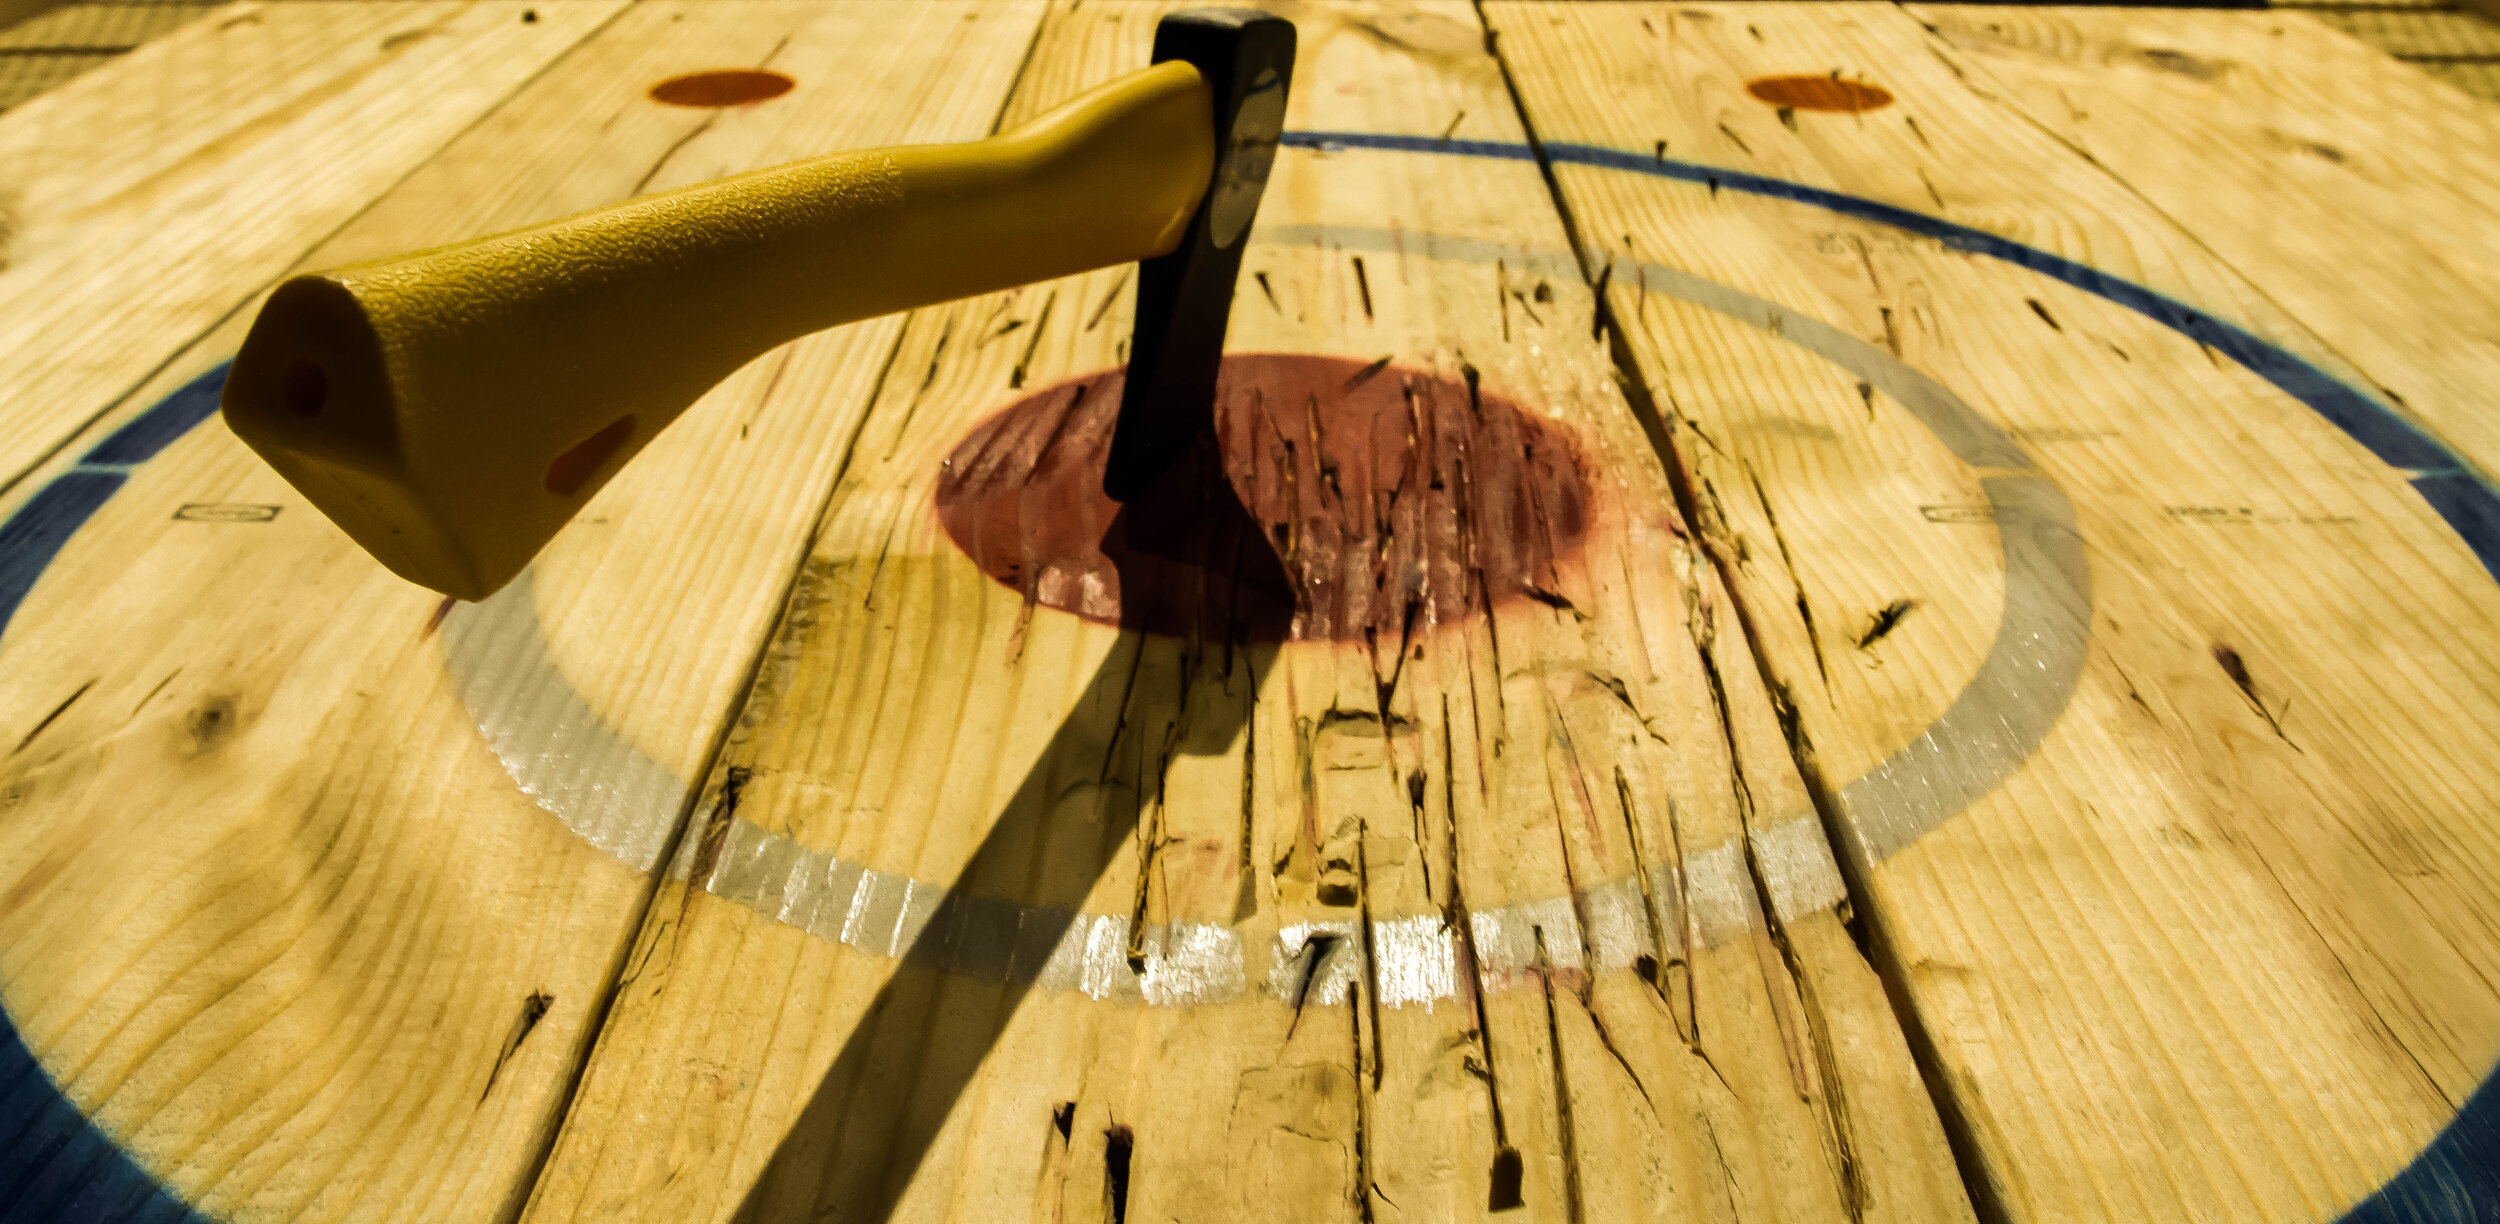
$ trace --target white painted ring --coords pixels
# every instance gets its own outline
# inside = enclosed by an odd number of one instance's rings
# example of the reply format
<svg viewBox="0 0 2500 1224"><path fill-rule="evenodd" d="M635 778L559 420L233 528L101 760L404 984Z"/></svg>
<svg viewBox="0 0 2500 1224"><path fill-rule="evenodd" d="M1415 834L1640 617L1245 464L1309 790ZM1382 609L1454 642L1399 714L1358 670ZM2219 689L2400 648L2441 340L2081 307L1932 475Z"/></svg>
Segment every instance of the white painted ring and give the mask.
<svg viewBox="0 0 2500 1224"><path fill-rule="evenodd" d="M1371 945L1379 964L1368 973L1353 923L1295 925L1280 930L1255 963L1234 927L1208 923L1156 924L1142 933L1143 971L1129 967L1130 916L1027 909L1003 902L960 904L954 930L923 939L947 886L853 863L736 816L699 888L770 919L884 958L912 957L964 974L1030 981L1047 992L1080 991L1101 1000L1178 1007L1227 1001L1257 985L1281 997L1341 1003L1355 980L1376 979L1384 1006L1429 1005L1461 994L1459 938L1439 911L1373 919ZM1989 654L1946 712L1916 739L1843 789L1840 800L1864 852L1877 860L1898 851L1996 787L2028 758L2063 711L2087 654L2090 584L2072 506L2012 440L1942 385L1854 335L1765 300L1663 265L1615 259L1608 274L1764 329L1840 365L1907 408L1956 456L1978 469L2005 547L2005 609ZM516 785L586 841L639 871L654 870L678 819L688 784L602 721L555 664L539 622L530 572L499 592L447 616L441 636L455 690ZM1645 895L1686 897L1678 909L1702 945L1724 942L1763 921L1740 847L1732 843L1686 860L1680 882L1662 865L1648 883L1629 875L1568 895L1469 913L1475 963L1489 986L1535 966L1619 971L1657 954L1659 940ZM1374 228L1283 226L1256 231L1253 241L1507 265L1530 275L1581 277L1574 257L1481 240ZM1783 813L1748 835L1753 855L1766 864L1774 916L1784 921L1836 906L1847 896L1815 813ZM671 878L687 879L695 853L689 838L671 866ZM1058 932L1051 946L1021 949L1023 931Z"/></svg>

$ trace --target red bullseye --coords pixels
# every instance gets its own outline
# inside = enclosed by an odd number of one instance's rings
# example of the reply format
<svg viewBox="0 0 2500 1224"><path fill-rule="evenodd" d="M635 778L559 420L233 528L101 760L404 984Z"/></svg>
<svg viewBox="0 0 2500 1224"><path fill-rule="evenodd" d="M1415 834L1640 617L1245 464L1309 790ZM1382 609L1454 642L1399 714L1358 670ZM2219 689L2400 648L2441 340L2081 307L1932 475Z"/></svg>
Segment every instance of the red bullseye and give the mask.
<svg viewBox="0 0 2500 1224"><path fill-rule="evenodd" d="M989 576L1037 603L1101 622L1165 633L1215 630L1214 619L1230 620L1230 635L1254 640L1399 638L1515 598L1554 597L1558 565L1578 551L1591 509L1588 476L1576 446L1553 426L1506 399L1426 371L1308 355L1258 354L1227 357L1215 405L1222 480L1202 468L1175 473L1163 490L1123 507L1102 495L1100 482L1124 377L1115 369L1051 387L1019 400L978 426L946 459L937 490L937 514L948 537Z"/></svg>

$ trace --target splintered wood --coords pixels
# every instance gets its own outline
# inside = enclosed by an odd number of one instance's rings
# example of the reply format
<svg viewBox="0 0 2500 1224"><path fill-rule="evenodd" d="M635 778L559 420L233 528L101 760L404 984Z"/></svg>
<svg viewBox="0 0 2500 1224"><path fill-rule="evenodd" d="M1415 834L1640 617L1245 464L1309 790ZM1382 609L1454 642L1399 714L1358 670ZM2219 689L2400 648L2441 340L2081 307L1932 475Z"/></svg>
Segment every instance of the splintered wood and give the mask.
<svg viewBox="0 0 2500 1224"><path fill-rule="evenodd" d="M1126 507L1098 492L1133 312L1128 266L809 336L733 375L641 456L511 588L455 607L381 572L210 418L222 365L275 280L842 148L975 139L1143 65L1164 3L1141 0L353 0L226 6L0 121L0 1006L0 1218L285 1220L1786 1221L1803 1223L2477 1219L2499 1202L2500 852L2488 814L2500 744L2500 527L2485 268L2500 245L2500 117L2296 14L1769 4L1268 0L1300 30L1287 134L1248 243L1211 444ZM789 74L789 93L725 110L664 105L655 83L723 67Z"/></svg>
<svg viewBox="0 0 2500 1224"><path fill-rule="evenodd" d="M376 568L213 421L141 467L52 563L10 622L0 701L10 728L0 967L8 1017L54 1084L175 1196L217 1219L484 1219L511 1215L527 1192L653 882L648 875L729 717L900 320L814 336L723 385L586 511L584 522L499 602L452 610ZM319 265L433 244L836 147L979 137L990 129L1042 10L1035 5L645 4L580 13L541 2L531 29L614 22L415 170L312 256ZM800 91L779 108L724 114L659 108L641 96L651 82L722 62L804 64L878 89ZM0 1116L0 1217L58 1219L95 1156L13 1114ZM121 332L119 342L174 371L149 403L233 349L240 321L191 350L167 323ZM70 449L110 459L149 430L118 420ZM914 37L944 56L896 62L870 36ZM392 23L370 20L330 52L363 56ZM220 315L284 267L224 289ZM276 6L272 23L329 8ZM178 190L185 165L155 171Z"/></svg>
<svg viewBox="0 0 2500 1224"><path fill-rule="evenodd" d="M1980 241L1927 239L1771 190L1560 164L1559 189L1610 277L1610 306L1688 464L1702 521L1796 718L1798 746L1847 824L1851 864L1914 1024L1932 1044L1989 1210L2013 1219L2330 1220L2398 1174L2448 1124L2500 1055L2491 762L2500 758L2500 589L2457 531L2359 438L2372 421L2330 422L2339 400L2310 406L2160 319L1996 257ZM2346 276L2309 274L2302 227L2346 224L2273 178L2314 122L2286 115L2272 152L2243 143L2244 171L2173 151L2108 170L2125 106L2148 108L2122 129L2147 147L2210 136L2218 121L2047 74L2084 29L2102 30L2085 59L2155 76L2251 78L2203 41L2092 15L1940 14L1949 43L1891 8L1494 5L1490 12L1546 147L1640 149L1931 214L2066 256L2261 329L2284 348L2437 388L2440 371L2382 358L2395 331L2456 367L2492 358L2474 313L2374 315ZM1747 81L1801 71L1876 84L1899 101L1857 114L1775 109L1743 93ZM2261 288L2211 253L2253 251L2257 224L2303 258L2266 261ZM2492 116L2396 94L2392 109L2493 129ZM2422 419L2470 437L2464 402L2424 394ZM2069 123L2088 133L2096 165L2050 135ZM2419 207L2458 213L2460 196L2430 191ZM2452 147L2459 179L2491 164ZM2306 18L2266 16L2290 38Z"/></svg>
<svg viewBox="0 0 2500 1224"><path fill-rule="evenodd" d="M1473 1218L1524 1204L1531 1218L1700 1219L1729 1208L1791 1219L1949 1219L1968 1214L1944 1142L1876 982L1831 913L1842 893L1722 595L1682 532L1665 476L1591 337L1592 300L1533 165L1320 149L1280 153L1245 268L1219 416L1236 522L1158 546L1150 505L1115 520L1096 490L1130 310L1126 268L921 312L904 336L732 737L651 917L528 1218L1098 1218ZM1304 8L1290 127L1523 140L1470 10ZM1053 11L1008 112L1010 123L1140 63L1161 6L1101 1Z"/></svg>

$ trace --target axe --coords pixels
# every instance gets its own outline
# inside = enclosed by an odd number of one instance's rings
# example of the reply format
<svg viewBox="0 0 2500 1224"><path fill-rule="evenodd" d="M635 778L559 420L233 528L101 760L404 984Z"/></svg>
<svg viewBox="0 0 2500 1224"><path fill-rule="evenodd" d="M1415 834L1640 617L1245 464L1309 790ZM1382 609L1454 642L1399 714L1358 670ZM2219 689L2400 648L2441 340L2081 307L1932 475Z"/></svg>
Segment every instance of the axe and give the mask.
<svg viewBox="0 0 2500 1224"><path fill-rule="evenodd" d="M1289 21L1245 9L1189 9L1163 18L1150 67L1082 95L1012 132L975 142L844 153L735 176L476 241L292 278L277 287L253 323L228 376L221 405L230 429L368 553L408 581L463 599L480 599L507 584L620 468L707 389L759 354L802 335L865 318L1131 261L1140 262L1134 330L1104 490L1123 502L1142 492L1210 426L1215 381L1243 248L1281 135L1296 39Z"/></svg>

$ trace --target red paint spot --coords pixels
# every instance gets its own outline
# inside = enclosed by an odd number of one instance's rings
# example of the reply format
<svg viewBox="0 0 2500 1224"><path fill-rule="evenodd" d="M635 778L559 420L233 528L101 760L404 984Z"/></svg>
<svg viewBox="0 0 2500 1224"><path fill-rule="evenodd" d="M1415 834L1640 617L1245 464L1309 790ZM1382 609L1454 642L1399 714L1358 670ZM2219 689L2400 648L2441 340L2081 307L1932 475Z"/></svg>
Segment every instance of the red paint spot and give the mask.
<svg viewBox="0 0 2500 1224"><path fill-rule="evenodd" d="M1747 83L1746 89L1754 97L1773 106L1805 110L1850 113L1874 110L1893 103L1893 95L1879 86L1830 76L1780 76L1759 78Z"/></svg>
<svg viewBox="0 0 2500 1224"><path fill-rule="evenodd" d="M1227 357L1215 405L1222 480L1204 453L1178 467L1157 491L1124 507L1101 494L1100 481L1124 375L1111 369L1022 398L976 428L950 455L938 481L937 514L948 537L989 576L1036 603L1102 622L1174 635L1196 632L1259 640L1401 638L1513 599L1562 600L1558 564L1579 550L1592 498L1578 450L1558 429L1506 399L1424 371L1318 356L1261 354Z"/></svg>
<svg viewBox="0 0 2500 1224"><path fill-rule="evenodd" d="M795 80L781 73L761 70L735 69L707 71L683 75L661 82L650 89L649 96L657 102L683 107L722 108L756 103L778 97L795 87Z"/></svg>

